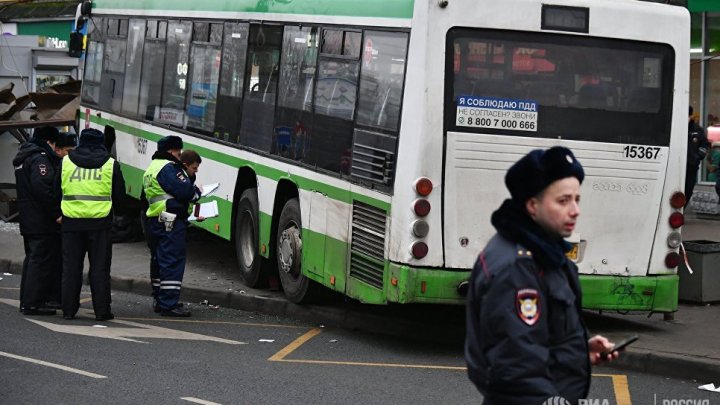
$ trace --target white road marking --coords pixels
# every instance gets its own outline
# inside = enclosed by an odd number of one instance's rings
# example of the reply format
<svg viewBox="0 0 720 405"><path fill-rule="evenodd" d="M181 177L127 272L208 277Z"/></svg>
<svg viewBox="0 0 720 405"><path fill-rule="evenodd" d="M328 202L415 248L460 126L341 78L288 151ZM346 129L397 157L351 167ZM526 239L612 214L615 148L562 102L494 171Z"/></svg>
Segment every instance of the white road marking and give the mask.
<svg viewBox="0 0 720 405"><path fill-rule="evenodd" d="M191 402L204 405L223 405L218 403L204 400L192 397L181 397L180 399Z"/></svg>
<svg viewBox="0 0 720 405"><path fill-rule="evenodd" d="M148 343L131 338L150 338L203 341L209 341L234 345L248 344L245 342L231 340L161 327L116 319L109 321L106 328L99 328L92 326L78 325L73 322L56 323L43 321L36 319L26 318L26 320L51 330L55 332L111 339L140 343ZM92 316L92 311L85 309L78 310L78 318L88 317ZM5 299L0 299L0 302L16 307L20 304L17 300ZM113 324L127 325L131 327L115 327Z"/></svg>
<svg viewBox="0 0 720 405"><path fill-rule="evenodd" d="M48 367L56 368L61 370L78 374L92 378L101 379L107 378L106 376L93 373L57 364L44 361L16 355L0 351L0 356L3 356L36 364Z"/></svg>

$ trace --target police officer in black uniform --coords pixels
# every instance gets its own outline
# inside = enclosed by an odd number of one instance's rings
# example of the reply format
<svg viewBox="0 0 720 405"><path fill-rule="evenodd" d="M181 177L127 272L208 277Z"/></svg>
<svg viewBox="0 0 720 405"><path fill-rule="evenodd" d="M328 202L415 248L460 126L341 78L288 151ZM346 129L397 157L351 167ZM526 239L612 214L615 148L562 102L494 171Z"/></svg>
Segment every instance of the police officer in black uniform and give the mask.
<svg viewBox="0 0 720 405"><path fill-rule="evenodd" d="M20 311L26 315L54 315L56 311L48 306L49 301L56 305L60 300L61 252L59 225L57 221L60 216L59 196L54 191L53 184L60 159L53 149L60 133L56 128L46 126L35 129L34 134L30 141L22 145L13 161L15 171L20 230L24 239L25 257L21 279L20 300Z"/></svg>
<svg viewBox="0 0 720 405"><path fill-rule="evenodd" d="M686 200L686 207L689 203L691 198L697 181L697 176L700 164L707 154L710 147L710 144L703 129L693 120L693 107L689 106L688 133L688 142L686 166L685 192Z"/></svg>
<svg viewBox="0 0 720 405"><path fill-rule="evenodd" d="M556 403L576 403L587 395L590 383L590 366L600 361L602 351L612 350L613 345L600 335L589 339L581 317L581 294L577 266L564 256L571 246L562 238L572 235L579 213L580 185L584 177L583 169L570 150L562 147L554 147L548 150L534 150L515 163L506 174L505 181L511 195L492 216L491 221L497 232L479 256L471 276L467 312L467 331L465 353L470 378L483 395L485 405L540 405L552 397ZM609 358L617 357L616 351Z"/></svg>
<svg viewBox="0 0 720 405"><path fill-rule="evenodd" d="M101 321L112 319L110 289L110 270L112 254L111 228L114 211L122 210L125 197L125 182L118 162L111 158L105 146L103 133L95 129L86 129L81 132L79 146L69 153L62 161L59 175L56 181L56 187L62 198L61 208L63 213L62 224L63 244L62 305L64 319L73 319L78 311L85 255L87 254L90 266L89 275L95 319Z"/></svg>

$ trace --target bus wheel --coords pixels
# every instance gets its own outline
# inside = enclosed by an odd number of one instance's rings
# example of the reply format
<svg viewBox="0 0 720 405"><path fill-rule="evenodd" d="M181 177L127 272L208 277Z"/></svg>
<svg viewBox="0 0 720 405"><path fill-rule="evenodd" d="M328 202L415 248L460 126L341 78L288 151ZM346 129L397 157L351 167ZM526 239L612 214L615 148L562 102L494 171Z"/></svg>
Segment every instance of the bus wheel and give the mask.
<svg viewBox="0 0 720 405"><path fill-rule="evenodd" d="M259 207L257 193L257 189L253 188L244 191L239 200L237 213L235 221L235 248L239 268L246 285L251 288L264 287L267 282L267 274L262 271L261 258L258 253Z"/></svg>
<svg viewBox="0 0 720 405"><path fill-rule="evenodd" d="M302 274L301 266L302 256L301 221L299 202L297 198L292 198L285 203L278 222L276 252L279 276L284 292L288 299L295 303L305 303L314 301L317 297L319 285Z"/></svg>

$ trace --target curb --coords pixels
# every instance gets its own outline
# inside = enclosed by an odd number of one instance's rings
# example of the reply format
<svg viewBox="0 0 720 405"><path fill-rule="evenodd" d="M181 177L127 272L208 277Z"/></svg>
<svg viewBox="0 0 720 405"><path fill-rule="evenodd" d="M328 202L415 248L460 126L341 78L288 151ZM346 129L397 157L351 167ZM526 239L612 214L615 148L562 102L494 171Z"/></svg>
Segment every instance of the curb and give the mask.
<svg viewBox="0 0 720 405"><path fill-rule="evenodd" d="M182 293L184 300L188 302L198 302L205 300L222 307L298 319L307 322L353 330L357 329L387 335L404 338L411 337L415 339L434 342L459 343L464 339L464 325L428 325L397 317L364 313L346 308L293 304L281 296L263 295L253 295L236 292L227 292L191 286L183 286ZM629 349L618 359L606 366L613 369L635 371L667 377L679 378L685 380L694 379L701 383L714 381L720 373L720 362L694 356L671 353L661 353L638 349ZM149 297L151 290L148 279L142 279L111 275L112 290L132 293ZM22 274L22 262L0 259L0 271L15 274Z"/></svg>
<svg viewBox="0 0 720 405"><path fill-rule="evenodd" d="M715 381L720 374L720 368L717 361L713 361L699 357L669 353L660 353L637 349L623 352L620 358L605 366L616 369L629 370L658 375L665 377L672 377L684 380L693 379L702 384Z"/></svg>

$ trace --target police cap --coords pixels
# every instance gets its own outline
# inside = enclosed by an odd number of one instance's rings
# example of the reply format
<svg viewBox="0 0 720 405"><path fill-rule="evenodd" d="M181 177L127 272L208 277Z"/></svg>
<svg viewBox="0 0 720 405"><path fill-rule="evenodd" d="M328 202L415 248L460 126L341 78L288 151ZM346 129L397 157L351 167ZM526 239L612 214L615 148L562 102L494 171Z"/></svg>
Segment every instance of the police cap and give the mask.
<svg viewBox="0 0 720 405"><path fill-rule="evenodd" d="M581 184L584 178L584 170L573 154L569 149L557 146L546 150L537 149L530 152L510 167L505 177L505 182L514 202L524 205L527 200L537 195L555 181L569 177L576 177Z"/></svg>

